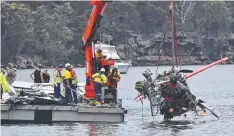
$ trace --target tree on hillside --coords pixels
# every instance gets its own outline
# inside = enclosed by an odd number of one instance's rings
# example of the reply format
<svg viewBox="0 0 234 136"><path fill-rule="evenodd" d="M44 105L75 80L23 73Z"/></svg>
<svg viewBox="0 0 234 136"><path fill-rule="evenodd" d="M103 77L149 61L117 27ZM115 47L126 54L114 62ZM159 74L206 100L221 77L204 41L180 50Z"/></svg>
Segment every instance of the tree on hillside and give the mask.
<svg viewBox="0 0 234 136"><path fill-rule="evenodd" d="M46 5L42 5L38 7L36 11L32 13L32 17L34 18L33 28L34 38L35 39L33 48L38 49L33 52L38 55L41 60L48 60L48 62L64 61L67 60L67 57L70 52L70 49L73 48L73 45L69 45L68 43L73 40L73 34L68 25L70 22L71 14L73 13L73 9L70 7L70 3L68 2L61 5L56 4Z"/></svg>
<svg viewBox="0 0 234 136"><path fill-rule="evenodd" d="M30 10L26 8L25 8L23 4L19 4L13 3L10 4L6 2L1 2L1 11L2 29L1 42L2 40L1 46L2 44L2 61L6 63L6 62L10 61L12 62L16 60L17 56L18 56L23 52L24 48L28 46L28 45L31 40L31 34L32 34L28 26L28 20L27 20L30 14ZM24 38L28 36L28 39Z"/></svg>
<svg viewBox="0 0 234 136"><path fill-rule="evenodd" d="M174 6L175 8L174 7L175 11L174 9L175 12L174 12L176 16L177 16L180 21L181 26L183 34L185 30L185 23L189 21L188 20L192 18L194 14L194 9L195 3L194 1L190 1L180 0L181 1L176 1Z"/></svg>
<svg viewBox="0 0 234 136"><path fill-rule="evenodd" d="M230 29L231 12L226 3L222 1L213 1L201 2L202 1L196 3L195 10L196 32L200 32L200 34L204 34L209 37L209 36L213 36L217 37L221 35L222 34L227 34L228 32L229 27Z"/></svg>

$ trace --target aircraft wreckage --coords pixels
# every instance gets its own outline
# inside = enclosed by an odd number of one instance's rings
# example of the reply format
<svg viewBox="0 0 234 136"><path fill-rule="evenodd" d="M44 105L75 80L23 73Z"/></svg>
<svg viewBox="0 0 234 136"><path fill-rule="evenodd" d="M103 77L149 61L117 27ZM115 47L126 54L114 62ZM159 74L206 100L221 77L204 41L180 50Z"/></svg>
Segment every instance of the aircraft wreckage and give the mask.
<svg viewBox="0 0 234 136"><path fill-rule="evenodd" d="M207 110L211 112L215 117L220 118L213 110L206 106L204 101L200 99L197 99L195 95L193 95L189 88L187 81L187 79L215 65L224 62L228 60L228 58L224 58L201 68L195 71L182 69L182 70L179 69L180 65L180 62L178 54L178 46L176 36L176 31L174 19L173 14L173 4L174 3L170 2L168 16L170 20L171 24L172 32L172 46L171 50L172 54L172 69L167 72L160 74L156 73L156 77L154 79L152 76L153 74L149 68L142 73L146 80L136 82L135 89L140 93L136 98L138 102L144 98L148 98L150 102L151 112L152 116L156 116L158 113L164 116L165 121L171 120L174 116L179 116L188 112L189 111L194 111L198 116L198 112L197 108L199 107L202 111L206 112ZM161 49L159 51L159 56L162 51L162 47L164 42L165 37L166 29L165 29L161 45ZM167 22L165 27L167 29Z"/></svg>

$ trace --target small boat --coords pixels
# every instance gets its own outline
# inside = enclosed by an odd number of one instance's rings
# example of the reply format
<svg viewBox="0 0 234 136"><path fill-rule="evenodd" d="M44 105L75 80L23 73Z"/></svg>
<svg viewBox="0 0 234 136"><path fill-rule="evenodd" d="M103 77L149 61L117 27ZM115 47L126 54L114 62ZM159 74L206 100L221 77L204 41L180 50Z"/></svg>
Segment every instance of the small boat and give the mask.
<svg viewBox="0 0 234 136"><path fill-rule="evenodd" d="M101 43L97 43L95 46L95 50L101 49L104 56L105 55L106 55L106 59L110 59L110 58L114 60L115 60L115 66L117 66L119 71L120 71L121 74L126 74L130 66L132 66L131 60L129 60L121 59L116 50L115 46L108 44Z"/></svg>

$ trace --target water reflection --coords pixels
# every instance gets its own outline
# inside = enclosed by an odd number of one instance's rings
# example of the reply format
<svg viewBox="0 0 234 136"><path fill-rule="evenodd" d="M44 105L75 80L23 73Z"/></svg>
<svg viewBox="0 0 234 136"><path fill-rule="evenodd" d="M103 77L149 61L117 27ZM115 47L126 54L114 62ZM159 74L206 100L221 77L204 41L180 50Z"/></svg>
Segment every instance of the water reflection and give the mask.
<svg viewBox="0 0 234 136"><path fill-rule="evenodd" d="M76 126L77 126L76 123L65 123L61 126L65 129L64 130L67 134L67 136L70 136L74 134Z"/></svg>
<svg viewBox="0 0 234 136"><path fill-rule="evenodd" d="M118 124L107 123L103 124L105 123L88 123L88 135L91 136L98 136L96 135L105 136L110 136L116 133L118 128Z"/></svg>
<svg viewBox="0 0 234 136"><path fill-rule="evenodd" d="M192 124L195 124L195 121L188 121L185 120L181 121L173 121L167 122L163 121L159 122L154 121L150 122L147 124L146 125L147 128L158 128L162 129L166 128L170 128L183 129L181 130L186 129L190 129Z"/></svg>
<svg viewBox="0 0 234 136"><path fill-rule="evenodd" d="M89 136L95 136L96 132L95 134L96 130L96 126L93 124L88 124L88 132Z"/></svg>

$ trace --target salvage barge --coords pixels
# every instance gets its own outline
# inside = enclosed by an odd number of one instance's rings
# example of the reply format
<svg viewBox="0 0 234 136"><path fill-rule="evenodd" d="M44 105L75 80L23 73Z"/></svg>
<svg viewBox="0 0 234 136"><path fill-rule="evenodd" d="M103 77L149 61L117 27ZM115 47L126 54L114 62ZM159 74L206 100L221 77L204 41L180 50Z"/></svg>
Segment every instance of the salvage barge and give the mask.
<svg viewBox="0 0 234 136"><path fill-rule="evenodd" d="M60 105L15 105L1 104L1 122L4 123L42 123L63 122L122 122L124 121L124 117L125 111L123 108L119 107L112 107L114 108L106 107L96 107L88 106L90 107L79 105L72 106L68 105L64 106Z"/></svg>
<svg viewBox="0 0 234 136"><path fill-rule="evenodd" d="M42 93L37 93L38 96L31 98L26 96L32 95L29 93L20 93L21 97L15 98L18 100L13 100L4 104L1 104L1 119L2 123L15 123L20 122L24 123L28 122L37 123L67 122L124 122L124 115L127 111L122 108L122 100L118 99L117 101L117 92L118 92L116 88L110 88L106 89L102 88L105 91L100 95L104 95L101 99L105 101L99 106L94 106L90 105L85 102L79 103L78 105L66 104L60 104L52 97L48 97L51 93L43 93L46 92L42 89L37 90ZM106 5L106 1L92 1L89 3L93 5L92 13L91 13L82 38L84 45L82 48L84 52L85 56L85 69L86 81L83 86L84 90L84 96L82 96L82 100L87 100L90 102L96 99L96 95L92 75L99 72L100 70L98 66L101 64L105 69L107 76L111 66L115 65L115 61L112 59L104 59L99 62L95 57L95 43L97 42L96 37L96 32L100 24L101 19ZM49 101L49 103L45 102ZM23 101L20 100L23 99Z"/></svg>
<svg viewBox="0 0 234 136"><path fill-rule="evenodd" d="M103 97L102 105L97 106L90 105L91 99L84 99L82 93L78 90L82 90L79 85L78 88L77 93L79 96L80 103L76 104L68 104L64 103L63 99L57 99L53 98L53 94L51 94L52 90L49 84L37 83L30 83L33 85L26 84L19 86L16 83L22 83L24 82L15 81L15 84L13 82L13 86L16 91L17 95L10 98L1 103L1 121L3 124L12 123L42 123L65 122L124 122L124 114L128 112L122 106L122 99L118 99L117 93L117 89L109 89L106 87L102 87L102 99ZM64 98L63 93L61 94Z"/></svg>

